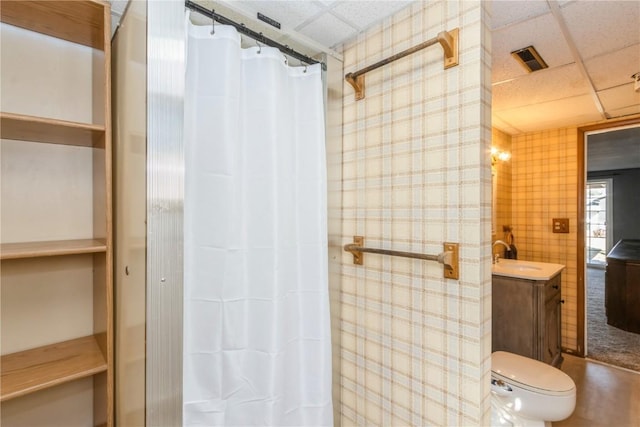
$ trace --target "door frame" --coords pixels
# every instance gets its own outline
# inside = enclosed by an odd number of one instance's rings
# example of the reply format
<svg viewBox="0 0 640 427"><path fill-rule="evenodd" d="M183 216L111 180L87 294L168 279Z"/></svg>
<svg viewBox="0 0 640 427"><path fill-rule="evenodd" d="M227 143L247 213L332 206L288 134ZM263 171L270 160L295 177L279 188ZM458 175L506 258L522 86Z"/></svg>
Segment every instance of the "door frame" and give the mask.
<svg viewBox="0 0 640 427"><path fill-rule="evenodd" d="M640 115L632 118L610 121L591 125L583 126L577 128L577 171L578 175L577 180L577 351L575 355L585 357L586 317L586 284L585 280L586 270L585 247L585 218L586 212L585 208L586 178L586 147L585 134L592 131L635 125L640 125Z"/></svg>

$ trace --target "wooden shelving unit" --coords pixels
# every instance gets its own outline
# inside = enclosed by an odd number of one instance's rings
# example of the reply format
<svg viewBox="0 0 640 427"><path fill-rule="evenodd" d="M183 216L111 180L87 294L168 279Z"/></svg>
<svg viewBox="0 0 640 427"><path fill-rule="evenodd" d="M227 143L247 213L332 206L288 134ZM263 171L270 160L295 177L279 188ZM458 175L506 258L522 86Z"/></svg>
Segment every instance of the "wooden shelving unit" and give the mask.
<svg viewBox="0 0 640 427"><path fill-rule="evenodd" d="M27 186L36 191L15 196L16 191L3 192L2 203L12 204L12 197L31 198L44 221L55 206L38 205L40 200L53 200L39 189L39 183L73 182L77 174L87 183L88 194L69 191L70 203L81 203L83 218L88 217L89 229L55 231L37 241L31 237L0 244L1 271L3 283L19 283L23 298L30 298L29 289L45 283L54 286L65 281L50 270L57 262L45 261L51 257L62 257L81 270L68 273L77 280L81 289L90 289L79 303L86 313L85 301L92 308L84 316L91 324L82 327L93 331L91 335L79 336L69 333L71 339L62 339L58 342L31 339L33 346L14 344L15 351L1 356L0 401L7 405L17 399L38 395L48 389L85 378L92 377L93 425L113 426L113 332L111 158L111 104L110 100L111 46L110 4L97 0L15 0L2 2L0 9L0 22L65 41L49 39L54 49L64 45L65 55L74 55L90 63L87 80L92 88L74 90L53 101L38 93L32 101L37 114L39 103L57 105L77 96L89 105L86 109L97 123L67 120L30 114L29 107L11 112L3 92L2 107L7 109L0 112L0 137L11 142L8 158L13 168L11 178L21 182L21 173ZM69 171L66 179L48 176L26 158L34 152L38 162L47 162L49 150L56 150L56 159L73 155L73 166L81 159L90 159L78 169ZM2 229L27 230L30 226L15 213L7 220L3 207ZM38 424L64 425L64 411L59 410L56 415L38 420ZM15 143L10 141L80 147L76 148L52 147L43 152L38 148L43 146ZM20 79L22 58L7 66ZM3 328L19 327L3 313L1 323ZM21 311L29 313L31 299L19 302ZM50 318L44 326L56 328L57 318ZM30 330L12 331L15 336L29 335ZM69 75L60 74L55 77L75 82ZM9 158L13 152L20 152L19 158ZM63 205L66 189L60 188ZM34 414L20 413L21 420ZM11 37L23 37L18 29ZM3 56L3 74L8 63ZM69 314L63 311L55 316L65 317ZM54 72L43 66L42 73ZM18 271L19 282L11 275ZM29 50L18 54L29 57ZM56 306L48 305L52 312L56 312ZM29 105L21 99L18 105ZM32 80L22 80L28 86ZM35 312L32 322L38 322ZM39 299L34 290L33 300Z"/></svg>

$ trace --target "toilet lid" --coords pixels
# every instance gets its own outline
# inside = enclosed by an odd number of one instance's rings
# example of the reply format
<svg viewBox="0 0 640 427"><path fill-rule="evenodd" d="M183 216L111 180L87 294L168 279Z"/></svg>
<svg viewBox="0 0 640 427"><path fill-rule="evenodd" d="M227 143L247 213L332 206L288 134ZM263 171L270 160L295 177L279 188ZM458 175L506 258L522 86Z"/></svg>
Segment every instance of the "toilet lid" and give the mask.
<svg viewBox="0 0 640 427"><path fill-rule="evenodd" d="M542 393L549 394L564 394L571 392L575 389L575 384L571 378L566 374L558 369L539 361L511 353L500 351L492 353L492 375L499 377L507 382L516 383L523 388Z"/></svg>

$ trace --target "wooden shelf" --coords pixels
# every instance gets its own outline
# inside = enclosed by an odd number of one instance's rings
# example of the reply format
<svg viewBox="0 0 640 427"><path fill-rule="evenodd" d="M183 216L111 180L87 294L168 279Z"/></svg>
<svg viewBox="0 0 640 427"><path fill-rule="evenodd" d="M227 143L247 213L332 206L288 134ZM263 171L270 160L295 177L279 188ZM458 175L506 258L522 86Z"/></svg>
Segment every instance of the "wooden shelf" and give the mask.
<svg viewBox="0 0 640 427"><path fill-rule="evenodd" d="M105 134L105 126L89 124L53 119L17 114L5 112L0 112L0 136L5 139L79 146L100 148L104 148Z"/></svg>
<svg viewBox="0 0 640 427"><path fill-rule="evenodd" d="M105 38L105 25L111 21L105 18L105 13L109 13L108 6L104 2L87 0L58 1L42 0L32 0L28 1L3 1L0 10L0 19L5 23L94 48L104 50Z"/></svg>
<svg viewBox="0 0 640 427"><path fill-rule="evenodd" d="M94 336L89 336L2 356L1 361L2 369L0 395L0 401L4 401L85 377L91 376L107 370L107 364Z"/></svg>
<svg viewBox="0 0 640 427"><path fill-rule="evenodd" d="M93 239L81 239L79 240L71 240L51 241L35 242L5 243L0 245L0 260L31 258L81 254L106 252L106 245L104 241Z"/></svg>

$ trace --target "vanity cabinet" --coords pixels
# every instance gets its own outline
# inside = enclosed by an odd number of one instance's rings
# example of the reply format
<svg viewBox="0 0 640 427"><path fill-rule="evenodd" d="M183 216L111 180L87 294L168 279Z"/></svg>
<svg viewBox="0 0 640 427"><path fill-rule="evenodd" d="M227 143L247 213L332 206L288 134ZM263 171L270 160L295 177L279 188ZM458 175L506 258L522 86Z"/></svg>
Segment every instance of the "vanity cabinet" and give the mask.
<svg viewBox="0 0 640 427"><path fill-rule="evenodd" d="M562 364L561 342L561 274L559 273L549 279L545 280L534 280L492 275L492 351L505 351L536 359L557 367Z"/></svg>

